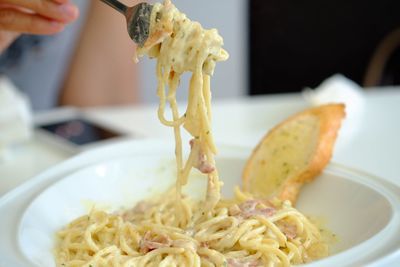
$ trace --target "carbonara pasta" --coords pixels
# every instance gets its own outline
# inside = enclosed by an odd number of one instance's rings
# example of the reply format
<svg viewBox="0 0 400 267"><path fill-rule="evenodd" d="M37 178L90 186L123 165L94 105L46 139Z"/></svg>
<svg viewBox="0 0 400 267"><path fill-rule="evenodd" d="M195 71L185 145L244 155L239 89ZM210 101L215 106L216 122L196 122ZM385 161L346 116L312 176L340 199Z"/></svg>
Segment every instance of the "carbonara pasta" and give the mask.
<svg viewBox="0 0 400 267"><path fill-rule="evenodd" d="M158 197L140 202L132 210L111 214L101 211L94 211L72 222L58 233L56 256L58 266L83 266L87 267L114 266L219 266L244 267L267 266L287 266L304 263L328 255L327 246L322 237L318 228L287 201L254 199L248 194L236 189L234 199L221 199L219 180L214 158L217 151L212 137L210 77L213 73L216 62L226 60L229 54L222 49L223 41L216 29L204 30L199 23L191 21L167 0L162 4L156 4L152 10L150 36L144 46L138 49L139 54L157 58L158 95L160 99L158 115L161 122L174 130L176 146L177 178L176 186L168 192ZM181 189L188 181L188 176L192 168L196 168L208 177L206 198L202 201L195 201L181 193ZM180 76L187 71L192 73L189 89L189 97L186 112L179 115L175 94L180 82ZM182 127L193 137L190 141L190 153L185 162L182 153L182 140L180 131ZM168 119L164 114L168 103L172 112L172 119Z"/></svg>

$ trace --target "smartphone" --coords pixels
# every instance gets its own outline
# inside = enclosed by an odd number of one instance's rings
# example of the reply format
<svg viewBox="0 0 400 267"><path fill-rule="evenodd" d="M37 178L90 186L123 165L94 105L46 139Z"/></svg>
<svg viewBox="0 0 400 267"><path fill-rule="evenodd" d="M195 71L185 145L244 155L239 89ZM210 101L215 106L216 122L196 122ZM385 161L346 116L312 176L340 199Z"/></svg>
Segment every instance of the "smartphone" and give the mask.
<svg viewBox="0 0 400 267"><path fill-rule="evenodd" d="M100 124L92 120L77 112L75 112L70 114L70 116L59 116L58 120L56 115L50 120L46 120L36 124L36 132L40 137L40 139L57 146L66 149L70 152L76 153L98 145L117 140L127 136L121 132L108 126Z"/></svg>

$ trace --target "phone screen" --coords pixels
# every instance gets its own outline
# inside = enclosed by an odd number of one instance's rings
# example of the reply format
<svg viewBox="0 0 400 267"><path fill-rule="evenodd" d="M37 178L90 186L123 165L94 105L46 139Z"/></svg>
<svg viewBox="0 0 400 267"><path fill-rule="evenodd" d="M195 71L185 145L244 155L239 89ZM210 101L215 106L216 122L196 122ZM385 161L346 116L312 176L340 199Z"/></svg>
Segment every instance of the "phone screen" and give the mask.
<svg viewBox="0 0 400 267"><path fill-rule="evenodd" d="M122 134L112 130L85 120L83 119L72 119L67 121L59 122L40 126L38 127L42 129L56 135L73 143L77 145L85 145L91 143L122 136Z"/></svg>

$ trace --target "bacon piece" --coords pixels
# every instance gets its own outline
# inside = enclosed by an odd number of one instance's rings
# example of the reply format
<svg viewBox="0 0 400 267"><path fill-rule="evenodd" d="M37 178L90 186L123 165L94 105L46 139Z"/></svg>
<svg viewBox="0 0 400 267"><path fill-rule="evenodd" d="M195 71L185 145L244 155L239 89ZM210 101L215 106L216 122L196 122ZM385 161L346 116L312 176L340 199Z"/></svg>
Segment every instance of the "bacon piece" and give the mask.
<svg viewBox="0 0 400 267"><path fill-rule="evenodd" d="M276 210L274 207L269 207L258 209L257 210L257 205L263 202L256 200L249 200L239 205L241 212L237 215L245 219L258 215L266 217L269 217L275 214Z"/></svg>
<svg viewBox="0 0 400 267"><path fill-rule="evenodd" d="M235 204L235 205L229 207L228 212L230 216L236 216L240 214L241 212L241 210L238 205Z"/></svg>
<svg viewBox="0 0 400 267"><path fill-rule="evenodd" d="M197 156L195 160L194 167L204 174L208 174L213 172L215 170L215 166L214 166L208 162L206 154L200 149ZM191 139L189 142L191 149L193 149L197 141L198 144L198 140L194 139Z"/></svg>
<svg viewBox="0 0 400 267"><path fill-rule="evenodd" d="M261 203L260 201L256 200L248 200L244 202L239 205L239 208L243 211L249 211L254 210L259 203Z"/></svg>
<svg viewBox="0 0 400 267"><path fill-rule="evenodd" d="M201 172L205 174L208 174L214 171L215 169L215 167L208 162L205 154L200 154L198 159L198 163L196 164L196 168Z"/></svg>
<svg viewBox="0 0 400 267"><path fill-rule="evenodd" d="M283 221L282 221L277 224L277 225L279 229L283 232L288 239L292 239L296 238L297 234L297 229L296 225Z"/></svg>
<svg viewBox="0 0 400 267"><path fill-rule="evenodd" d="M142 239L140 243L140 250L142 253L146 253L152 250L160 248L169 247L171 246L173 242L172 241L168 236L164 235L152 236L152 234L149 230L148 232L146 232Z"/></svg>
<svg viewBox="0 0 400 267"><path fill-rule="evenodd" d="M227 260L228 264L229 267L256 267L261 265L259 260L255 259L242 259L232 258Z"/></svg>

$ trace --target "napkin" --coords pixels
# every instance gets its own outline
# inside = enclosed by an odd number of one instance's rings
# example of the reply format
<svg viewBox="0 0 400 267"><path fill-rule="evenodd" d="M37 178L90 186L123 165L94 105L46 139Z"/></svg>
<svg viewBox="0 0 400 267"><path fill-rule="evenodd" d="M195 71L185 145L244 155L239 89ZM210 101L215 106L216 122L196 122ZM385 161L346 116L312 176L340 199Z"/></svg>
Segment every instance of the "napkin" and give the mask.
<svg viewBox="0 0 400 267"><path fill-rule="evenodd" d="M27 140L32 136L33 131L32 114L29 101L14 85L6 76L0 76L0 162L6 159L9 151L15 144L18 144Z"/></svg>
<svg viewBox="0 0 400 267"><path fill-rule="evenodd" d="M319 87L314 89L306 88L303 92L304 97L311 105L315 106L328 103L344 103L346 106L346 117L341 128L338 141L339 142L338 146L342 145L355 137L359 131L361 123L362 123L365 111L365 94L362 87L361 87L356 83L340 74L336 74L322 82Z"/></svg>

